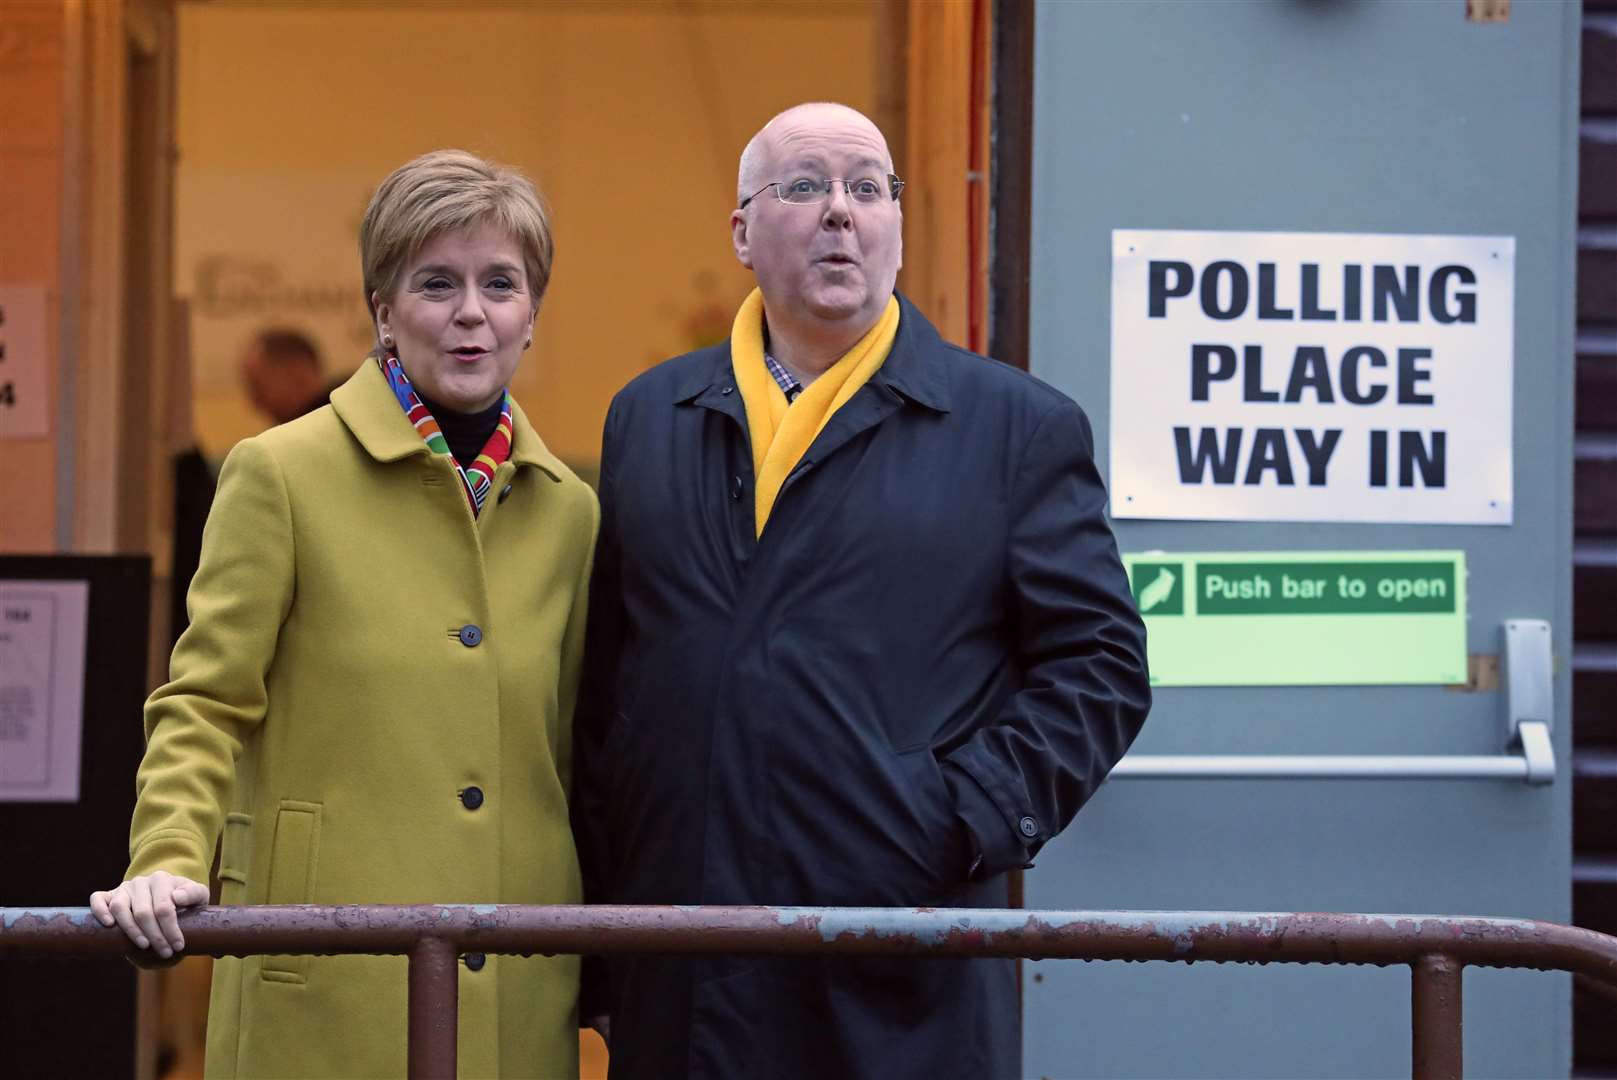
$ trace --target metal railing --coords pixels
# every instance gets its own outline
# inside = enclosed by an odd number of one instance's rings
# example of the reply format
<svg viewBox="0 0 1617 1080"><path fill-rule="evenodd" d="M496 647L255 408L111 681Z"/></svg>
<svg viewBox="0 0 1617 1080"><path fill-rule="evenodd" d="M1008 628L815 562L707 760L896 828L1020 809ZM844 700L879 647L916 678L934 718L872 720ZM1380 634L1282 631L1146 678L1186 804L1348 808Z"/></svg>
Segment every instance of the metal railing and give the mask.
<svg viewBox="0 0 1617 1080"><path fill-rule="evenodd" d="M1555 923L1501 918L1299 913L1042 911L1009 909L945 909L446 905L442 906L272 906L204 908L181 915L188 953L218 956L262 954L392 954L408 956L408 1061L411 1080L453 1080L456 1071L459 953L576 954L932 955L1069 959L1408 965L1412 971L1412 1075L1419 1080L1457 1080L1462 1074L1462 973L1465 965L1566 971L1617 989L1617 938ZM130 951L123 933L99 925L86 908L0 909L0 955L16 950L78 955Z"/></svg>

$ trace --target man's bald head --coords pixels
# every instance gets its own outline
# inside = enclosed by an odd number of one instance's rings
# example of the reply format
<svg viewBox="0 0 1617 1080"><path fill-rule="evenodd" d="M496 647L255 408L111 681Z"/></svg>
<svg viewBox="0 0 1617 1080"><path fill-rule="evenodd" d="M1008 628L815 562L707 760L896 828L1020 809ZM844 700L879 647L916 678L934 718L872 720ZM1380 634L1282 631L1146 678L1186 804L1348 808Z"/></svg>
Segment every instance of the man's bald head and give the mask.
<svg viewBox="0 0 1617 1080"><path fill-rule="evenodd" d="M866 116L844 105L820 102L796 106L775 116L750 141L738 169L738 207L729 215L733 246L739 262L753 272L761 293L772 347L795 351L800 362L807 350L833 361L874 325L891 301L902 256L902 216L890 150L882 133ZM776 181L793 187L792 203L766 195L741 203Z"/></svg>
<svg viewBox="0 0 1617 1080"><path fill-rule="evenodd" d="M894 171L891 152L881 131L868 117L849 106L830 102L812 102L791 107L774 116L749 140L739 159L737 200L738 204L767 184L780 178L767 175L771 171L776 134L804 125L818 125L832 118L867 128L879 143L885 155L885 167L888 172Z"/></svg>

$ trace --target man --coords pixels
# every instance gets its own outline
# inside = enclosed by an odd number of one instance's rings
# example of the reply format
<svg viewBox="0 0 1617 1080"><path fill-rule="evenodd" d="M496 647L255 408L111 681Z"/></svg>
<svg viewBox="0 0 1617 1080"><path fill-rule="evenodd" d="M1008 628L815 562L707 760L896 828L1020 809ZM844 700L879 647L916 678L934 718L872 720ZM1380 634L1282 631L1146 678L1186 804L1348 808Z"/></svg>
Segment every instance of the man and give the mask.
<svg viewBox="0 0 1617 1080"><path fill-rule="evenodd" d="M256 334L241 358L240 367L243 384L255 408L277 425L296 419L328 403L332 386L322 377L319 353L311 340L301 332L287 329L267 329Z"/></svg>
<svg viewBox="0 0 1617 1080"><path fill-rule="evenodd" d="M779 114L746 147L731 228L736 255L758 280L726 343L666 362L633 381L614 401L606 423L600 491L603 507L578 735L577 824L589 898L606 903L1004 907L1007 870L1024 867L1095 791L1139 730L1149 705L1143 634L1107 524L1088 422L1074 402L1027 375L945 344L921 314L893 292L901 257L900 187L884 137L867 118L843 106L812 103ZM608 994L587 981L582 1016L609 1011L613 1077L1012 1077L1020 1074L1020 1040L1014 966L1007 960L727 957L614 957Z"/></svg>

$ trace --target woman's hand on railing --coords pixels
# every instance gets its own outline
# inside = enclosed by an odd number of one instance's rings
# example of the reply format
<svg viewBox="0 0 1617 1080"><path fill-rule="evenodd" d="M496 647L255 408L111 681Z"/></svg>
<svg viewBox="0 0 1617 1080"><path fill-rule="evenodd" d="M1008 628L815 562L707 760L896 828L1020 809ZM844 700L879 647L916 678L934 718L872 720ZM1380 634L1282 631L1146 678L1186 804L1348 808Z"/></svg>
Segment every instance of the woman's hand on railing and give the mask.
<svg viewBox="0 0 1617 1080"><path fill-rule="evenodd" d="M111 890L93 892L89 902L92 913L105 927L119 926L138 948L152 948L160 958L167 959L184 947L184 939L177 922L177 913L180 908L204 904L210 899L207 885L161 871L135 877Z"/></svg>

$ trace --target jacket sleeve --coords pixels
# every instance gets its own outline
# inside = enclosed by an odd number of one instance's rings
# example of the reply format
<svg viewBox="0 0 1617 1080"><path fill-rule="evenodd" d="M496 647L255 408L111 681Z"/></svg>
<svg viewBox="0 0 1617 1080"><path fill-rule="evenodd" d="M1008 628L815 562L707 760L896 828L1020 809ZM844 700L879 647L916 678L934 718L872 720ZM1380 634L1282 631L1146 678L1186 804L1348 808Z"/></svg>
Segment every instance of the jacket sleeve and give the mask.
<svg viewBox="0 0 1617 1080"><path fill-rule="evenodd" d="M574 788L570 811L583 881L585 903L603 903L609 899L609 873L612 862L607 824L610 766L606 744L616 711L614 688L622 623L621 574L615 506L616 438L618 407L615 401L605 424L598 489L602 509L589 592L589 605L582 677L574 719ZM579 1001L579 1016L582 1024L611 1010L604 957L584 956Z"/></svg>
<svg viewBox="0 0 1617 1080"><path fill-rule="evenodd" d="M283 478L270 452L254 439L240 443L227 457L204 535L199 565L188 595L189 625L172 652L169 682L150 695L143 715L148 746L136 776L137 800L131 828L129 878L160 869L205 883L236 778L236 763L248 734L265 717L266 679L293 596L294 556L290 506Z"/></svg>
<svg viewBox="0 0 1617 1080"><path fill-rule="evenodd" d="M1016 656L1023 674L1021 685L994 720L942 759L958 813L975 839L978 856L970 876L984 877L1028 865L1043 844L1066 826L1096 790L1139 732L1151 703L1143 630L1105 514L1106 492L1094 463L1091 428L1077 405L1067 401L1043 416L1026 446L1011 486L1008 564Z"/></svg>

